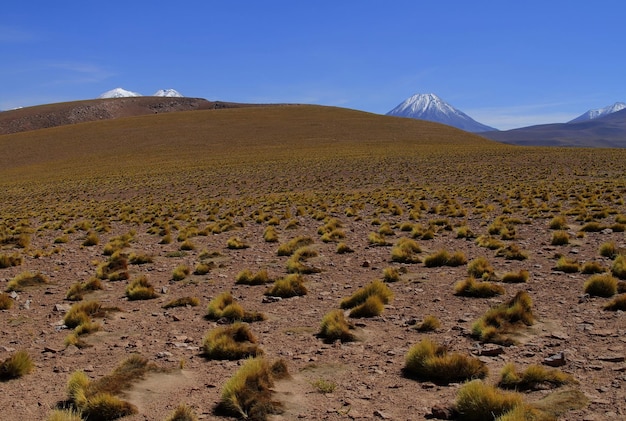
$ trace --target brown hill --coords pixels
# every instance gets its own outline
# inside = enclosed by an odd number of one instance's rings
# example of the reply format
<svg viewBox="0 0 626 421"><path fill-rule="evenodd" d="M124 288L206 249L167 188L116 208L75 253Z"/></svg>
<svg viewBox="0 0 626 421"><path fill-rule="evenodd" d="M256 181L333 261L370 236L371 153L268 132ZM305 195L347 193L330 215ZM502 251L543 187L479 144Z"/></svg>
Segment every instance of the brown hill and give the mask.
<svg viewBox="0 0 626 421"><path fill-rule="evenodd" d="M13 110L0 112L0 134L7 134L86 122L152 114L156 114L179 111L241 107L250 105L224 102L212 102L201 98L137 97L127 98L99 99L40 105Z"/></svg>

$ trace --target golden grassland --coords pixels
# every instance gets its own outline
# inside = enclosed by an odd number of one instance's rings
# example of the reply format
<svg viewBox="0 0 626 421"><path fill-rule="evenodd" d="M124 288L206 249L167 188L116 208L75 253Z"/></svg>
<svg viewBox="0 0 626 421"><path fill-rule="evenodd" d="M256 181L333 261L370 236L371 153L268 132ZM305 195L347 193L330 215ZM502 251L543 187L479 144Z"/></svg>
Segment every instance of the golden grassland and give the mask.
<svg viewBox="0 0 626 421"><path fill-rule="evenodd" d="M65 251L72 250L91 256L94 275L122 259L124 264L101 277L106 290L81 288L81 294L103 294L119 285L122 297L128 280L148 273L151 299L139 304L159 308L172 300L152 287L168 282L171 288L197 285L201 276L208 277L212 299L223 291L210 274L232 264L234 286L237 273L261 273L267 282L237 283L238 291L256 291L260 302L269 281L289 276L302 278L311 293L279 302L318 300L321 276L343 277L328 256L348 247L344 263L368 249L381 256L389 279L331 279L328 284L352 282L353 291L370 284L383 285L387 299L380 298L364 322L347 323L348 310L335 310L351 293L335 288L336 302L320 305L311 336L322 326L331 325L335 332L319 334L344 342L367 341L374 334L358 330L359 325L385 323L387 314L397 318L396 302L420 283L414 269L434 279L448 278L434 294L461 302L460 307L489 311L493 294L455 294L454 285L471 274L502 296L501 304L518 291L554 287L534 283L535 275L552 276L550 265L537 270L537 253L555 265L572 246L593 253L575 256L580 263L596 261L601 274L613 269L614 293L621 291L623 249L600 253L598 231L623 232L626 219L626 150L516 147L497 143L438 124L328 107L295 105L196 111L93 122L0 136L0 189L0 254L13 263L0 270L0 277L9 280L28 270L56 269ZM427 314L432 328L406 328L413 334L446 335L457 316ZM447 250L459 257L454 265L428 265L429 257ZM173 290L190 300L179 305L188 309L198 306L197 290ZM270 269L253 264L263 252L273 261ZM551 244L555 228L567 234L569 241ZM516 343L515 326L508 326L504 344ZM454 350L468 353L469 332ZM382 237L383 245L370 245L368 238L372 233ZM547 307L548 295L532 300L532 305ZM572 284L574 298L584 293L583 283ZM486 369L480 376L445 373L453 378L485 377ZM241 238L248 248L231 247L232 240ZM70 287L84 279L68 279L62 300ZM205 250L208 237L220 250ZM292 270L291 266L305 262L307 270ZM277 314L258 324L277 323ZM279 325L297 333L301 326ZM592 222L600 231L581 229ZM146 268L167 266L164 270L148 272ZM35 295L40 286L24 286ZM116 305L123 299L104 295ZM281 322L298 322L283 314ZM271 226L272 241L263 238ZM397 381L405 381L398 368ZM514 278L501 285L498 280Z"/></svg>

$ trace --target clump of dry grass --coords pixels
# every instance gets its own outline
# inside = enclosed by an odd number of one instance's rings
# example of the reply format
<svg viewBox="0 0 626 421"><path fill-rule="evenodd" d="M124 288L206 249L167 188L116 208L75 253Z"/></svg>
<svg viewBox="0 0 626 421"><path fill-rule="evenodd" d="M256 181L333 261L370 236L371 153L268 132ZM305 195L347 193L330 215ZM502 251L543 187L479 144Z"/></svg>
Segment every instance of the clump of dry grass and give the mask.
<svg viewBox="0 0 626 421"><path fill-rule="evenodd" d="M284 244L280 245L277 251L278 256L290 256L297 250L303 247L311 245L314 241L309 237L304 236L300 236L295 238Z"/></svg>
<svg viewBox="0 0 626 421"><path fill-rule="evenodd" d="M351 309L365 303L370 296L375 296L379 297L382 304L388 304L393 297L393 292L385 283L379 280L375 280L364 287L356 291L351 297L343 299L340 303L340 308L345 309Z"/></svg>
<svg viewBox="0 0 626 421"><path fill-rule="evenodd" d="M308 274L321 272L319 271L321 270L313 266L307 265L304 262L311 258L317 257L318 254L317 251L309 247L303 247L296 250L287 261L287 271L290 273Z"/></svg>
<svg viewBox="0 0 626 421"><path fill-rule="evenodd" d="M216 265L212 262L199 262L196 266L193 273L196 275L205 275L211 271L215 266Z"/></svg>
<svg viewBox="0 0 626 421"><path fill-rule="evenodd" d="M73 408L71 409L56 409L50 412L46 421L83 421L81 414Z"/></svg>
<svg viewBox="0 0 626 421"><path fill-rule="evenodd" d="M386 241L386 240L383 234L372 232L368 235L368 243L373 246L386 246L390 244Z"/></svg>
<svg viewBox="0 0 626 421"><path fill-rule="evenodd" d="M198 421L198 417L195 414L192 408L184 404L180 404L166 419L165 421Z"/></svg>
<svg viewBox="0 0 626 421"><path fill-rule="evenodd" d="M563 231L559 230L560 231L555 231L552 236L551 243L551 245L565 245L569 244L570 239L569 235L567 231Z"/></svg>
<svg viewBox="0 0 626 421"><path fill-rule="evenodd" d="M522 269L517 272L509 272L505 273L502 277L502 283L524 283L528 281L530 275L528 270Z"/></svg>
<svg viewBox="0 0 626 421"><path fill-rule="evenodd" d="M528 256L527 252L523 251L517 244L511 244L501 248L496 252L496 256L503 257L507 260L527 260Z"/></svg>
<svg viewBox="0 0 626 421"><path fill-rule="evenodd" d="M250 247L247 243L238 237L232 237L227 240L227 248L237 250L245 249Z"/></svg>
<svg viewBox="0 0 626 421"><path fill-rule="evenodd" d="M489 235L481 235L476 240L476 244L482 247L487 248L491 250L496 250L501 248L505 246L504 242L500 240Z"/></svg>
<svg viewBox="0 0 626 421"><path fill-rule="evenodd" d="M132 280L126 288L125 292L126 296L129 300L144 300L157 298L158 296L153 285L149 281L146 275L140 275Z"/></svg>
<svg viewBox="0 0 626 421"><path fill-rule="evenodd" d="M244 269L238 273L235 279L235 284L252 285L261 285L266 284L272 282L267 270L263 269L254 274L248 269Z"/></svg>
<svg viewBox="0 0 626 421"><path fill-rule="evenodd" d="M76 371L71 375L67 385L67 390L70 402L86 419L91 420L103 421L116 419L136 413L138 408L116 396L129 389L134 382L144 378L148 372L160 371L158 367L140 355L132 355L125 360L110 374L92 382L82 371Z"/></svg>
<svg viewBox="0 0 626 421"><path fill-rule="evenodd" d="M94 246L98 244L99 244L99 238L97 234L97 233L91 231L89 232L88 232L85 238L82 243L83 246L88 247Z"/></svg>
<svg viewBox="0 0 626 421"><path fill-rule="evenodd" d="M0 269L21 265L23 260L21 256L16 253L14 253L10 255L4 254L0 254Z"/></svg>
<svg viewBox="0 0 626 421"><path fill-rule="evenodd" d="M455 252L451 254L446 250L441 250L437 252L428 256L424 260L424 264L426 267L430 267L449 266L453 267L460 266L468 262L463 252L459 251Z"/></svg>
<svg viewBox="0 0 626 421"><path fill-rule="evenodd" d="M481 279L485 281L493 281L497 280L497 276L495 274L495 270L485 257L478 257L468 263L468 267L467 272L472 277Z"/></svg>
<svg viewBox="0 0 626 421"><path fill-rule="evenodd" d="M504 294L505 290L502 286L488 281L477 281L474 277L470 276L464 280L456 283L454 287L454 291L455 295L461 296L482 298L486 298Z"/></svg>
<svg viewBox="0 0 626 421"><path fill-rule="evenodd" d="M264 230L263 234L263 238L265 242L273 243L278 242L278 233L275 227L276 226L270 225Z"/></svg>
<svg viewBox="0 0 626 421"><path fill-rule="evenodd" d="M153 257L147 254L141 253L131 252L128 258L130 264L135 265L141 265L151 263L153 263L154 259Z"/></svg>
<svg viewBox="0 0 626 421"><path fill-rule="evenodd" d="M206 359L229 360L234 360L262 355L263 351L257 344L256 338L249 329L248 325L240 322L230 325L219 327L207 333L202 342L202 354Z"/></svg>
<svg viewBox="0 0 626 421"><path fill-rule="evenodd" d="M615 298L605 305L604 309L606 310L613 311L626 311L626 294L621 294Z"/></svg>
<svg viewBox="0 0 626 421"><path fill-rule="evenodd" d="M264 320L266 318L262 313L245 311L241 305L235 301L230 292L223 292L210 301L207 307L206 317L211 320L217 320L224 319L230 322L241 321L251 322Z"/></svg>
<svg viewBox="0 0 626 421"><path fill-rule="evenodd" d="M393 267L387 267L383 269L383 281L386 282L391 283L400 281L400 272L397 268Z"/></svg>
<svg viewBox="0 0 626 421"><path fill-rule="evenodd" d="M355 251L344 242L339 242L337 245L336 251L338 254L342 254L351 253Z"/></svg>
<svg viewBox="0 0 626 421"><path fill-rule="evenodd" d="M415 329L420 332L430 332L435 330L441 327L441 323L438 318L432 315L427 315L420 324L415 326Z"/></svg>
<svg viewBox="0 0 626 421"><path fill-rule="evenodd" d="M23 291L24 288L41 285L48 284L49 282L46 276L41 273L33 273L29 271L26 271L19 274L9 281L5 290L9 292L12 291Z"/></svg>
<svg viewBox="0 0 626 421"><path fill-rule="evenodd" d="M584 274L596 274L606 272L608 269L600 264L599 262L593 261L589 261L584 263L581 269L581 273Z"/></svg>
<svg viewBox="0 0 626 421"><path fill-rule="evenodd" d="M14 303L14 302L10 296L11 295L9 295L5 293L0 293L0 310L7 310L12 308Z"/></svg>
<svg viewBox="0 0 626 421"><path fill-rule="evenodd" d="M517 372L514 363L508 363L503 368L500 375L500 379L497 386L505 389L526 390L536 390L543 389L547 386L551 388L576 382L572 376L565 373L558 369L548 368L535 364L531 365L523 372Z"/></svg>
<svg viewBox="0 0 626 421"><path fill-rule="evenodd" d="M175 299L170 301L164 305L163 304L163 308L167 309L169 308L189 306L194 307L199 305L200 304L200 300L196 297L180 297L182 298Z"/></svg>
<svg viewBox="0 0 626 421"><path fill-rule="evenodd" d="M5 359L0 365L0 381L5 381L21 377L29 373L33 370L34 366L33 362L29 354L25 351L17 351L17 352Z"/></svg>
<svg viewBox="0 0 626 421"><path fill-rule="evenodd" d="M424 381L431 381L436 383L445 384L452 382L463 381L472 379L483 378L488 374L487 366L477 358L456 353L449 353L446 347L437 344L429 339L423 339L422 341L410 348L406 356L404 371L407 376L413 378Z"/></svg>
<svg viewBox="0 0 626 421"><path fill-rule="evenodd" d="M563 256L558 259L554 270L559 271L566 273L576 273L580 271L580 266L578 262L574 260L568 259L564 256Z"/></svg>
<svg viewBox="0 0 626 421"><path fill-rule="evenodd" d="M79 301L83 299L85 294L91 292L98 290L102 290L103 288L101 281L97 278L92 278L85 282L78 282L72 285L68 291L66 295L66 299L72 301Z"/></svg>
<svg viewBox="0 0 626 421"><path fill-rule="evenodd" d="M239 418L262 421L267 419L269 415L283 413L282 403L272 400L272 389L276 380L288 377L285 361L280 360L270 365L265 359L258 357L248 359L241 367L225 384L222 390L221 398L217 408L218 413Z"/></svg>
<svg viewBox="0 0 626 421"><path fill-rule="evenodd" d="M523 405L523 399L521 394L514 392L503 392L492 386L484 383L480 380L474 380L463 385L458 391L455 406L456 410L459 415L458 419L464 421L477 421L496 420L503 415L514 409Z"/></svg>
<svg viewBox="0 0 626 421"><path fill-rule="evenodd" d="M275 296L284 298L288 298L296 296L302 296L308 293L306 286L304 284L304 278L300 274L292 273L283 278L276 280L274 283L264 294L268 296Z"/></svg>
<svg viewBox="0 0 626 421"><path fill-rule="evenodd" d="M606 297L611 297L617 293L618 280L614 277L607 273L608 274L597 274L592 276L585 282L584 287L584 292L593 296Z"/></svg>
<svg viewBox="0 0 626 421"><path fill-rule="evenodd" d="M99 265L96 270L96 276L100 279L107 279L110 281L115 281L124 280L129 278L128 270L128 260L126 256L119 251L115 251L110 257L107 262L105 262Z"/></svg>
<svg viewBox="0 0 626 421"><path fill-rule="evenodd" d="M568 229L566 217L562 215L559 215L552 218L549 224L549 228L553 230L564 230Z"/></svg>
<svg viewBox="0 0 626 421"><path fill-rule="evenodd" d="M191 269L186 265L182 264L180 265L179 265L173 270L172 275L172 280L175 281L181 281L187 277L191 273Z"/></svg>
<svg viewBox="0 0 626 421"><path fill-rule="evenodd" d="M421 259L415 254L421 253L421 249L416 241L412 239L403 237L392 247L391 253L392 261L396 262L405 263L420 263Z"/></svg>
<svg viewBox="0 0 626 421"><path fill-rule="evenodd" d="M374 317L379 315L383 313L384 308L384 304L382 298L377 295L370 295L364 302L352 308L349 314L349 317L356 318L361 318Z"/></svg>
<svg viewBox="0 0 626 421"><path fill-rule="evenodd" d="M472 335L484 342L490 342L508 345L512 344L512 340L506 336L512 332L521 324L529 326L534 323L534 317L532 311L532 301L529 295L524 291L520 291L509 301L492 308L485 313L472 327Z"/></svg>
<svg viewBox="0 0 626 421"><path fill-rule="evenodd" d="M611 267L611 271L613 275L620 279L626 279L626 255L619 254L615 259Z"/></svg>
<svg viewBox="0 0 626 421"><path fill-rule="evenodd" d="M344 342L355 341L355 336L351 331L354 327L347 321L342 310L336 309L327 313L323 318L321 324L319 335L322 338L327 342L331 343L337 340Z"/></svg>

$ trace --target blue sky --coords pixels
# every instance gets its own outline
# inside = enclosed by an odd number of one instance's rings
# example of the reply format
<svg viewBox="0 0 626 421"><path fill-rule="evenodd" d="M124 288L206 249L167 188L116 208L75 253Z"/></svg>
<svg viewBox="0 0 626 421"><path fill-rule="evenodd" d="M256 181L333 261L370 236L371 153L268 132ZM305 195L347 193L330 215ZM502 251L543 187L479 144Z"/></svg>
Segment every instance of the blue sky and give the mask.
<svg viewBox="0 0 626 421"><path fill-rule="evenodd" d="M414 93L434 93L482 123L503 129L550 122L564 122L591 109L626 100L624 27L626 8L620 0L595 2L572 0L510 2L506 1L337 0L293 1L140 1L66 1L13 1L3 5L0 17L0 110L52 102L94 98L116 86L148 95L160 89L173 88L185 95L235 102L292 102L339 106L383 114Z"/></svg>

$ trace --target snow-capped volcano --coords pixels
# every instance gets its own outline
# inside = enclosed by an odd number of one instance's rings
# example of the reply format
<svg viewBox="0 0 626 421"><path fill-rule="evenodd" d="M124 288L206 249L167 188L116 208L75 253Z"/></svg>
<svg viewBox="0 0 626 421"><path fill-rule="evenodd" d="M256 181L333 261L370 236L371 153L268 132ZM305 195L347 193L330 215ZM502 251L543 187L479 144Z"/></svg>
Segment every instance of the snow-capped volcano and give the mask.
<svg viewBox="0 0 626 421"><path fill-rule="evenodd" d="M99 99L122 98L127 97L138 97L142 96L141 94L123 89L124 88L115 88L104 93L99 96Z"/></svg>
<svg viewBox="0 0 626 421"><path fill-rule="evenodd" d="M177 91L173 89L161 89L154 93L153 96L162 97L185 97Z"/></svg>
<svg viewBox="0 0 626 421"><path fill-rule="evenodd" d="M595 119L621 110L626 109L626 103L622 102L617 102L612 105L607 106L603 108L595 109L590 110L574 119L568 122L573 123L586 121Z"/></svg>
<svg viewBox="0 0 626 421"><path fill-rule="evenodd" d="M386 114L388 115L418 119L436 122L448 125L470 132L484 132L498 130L480 123L474 120L466 114L447 103L434 94L416 94L407 99Z"/></svg>

